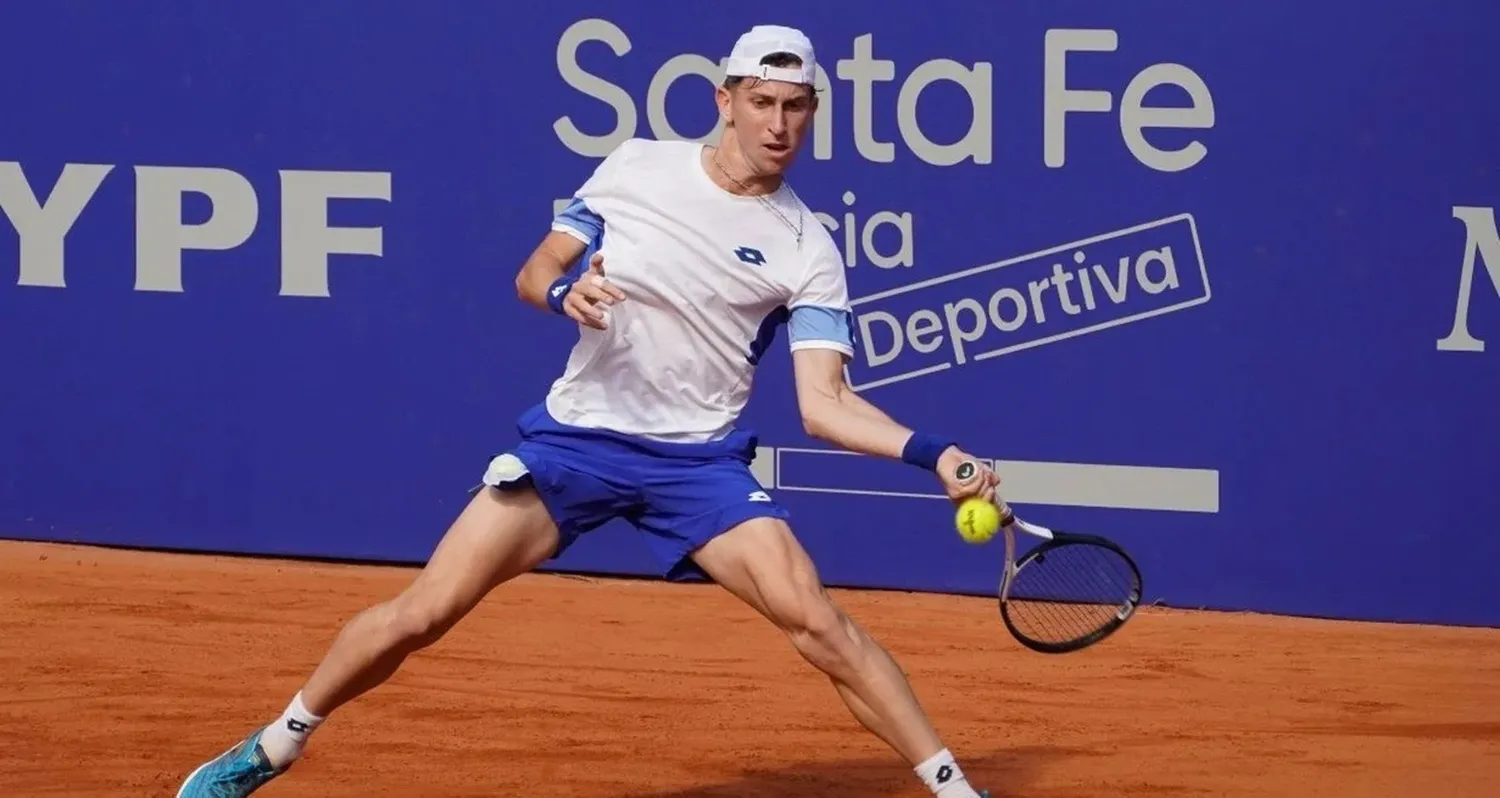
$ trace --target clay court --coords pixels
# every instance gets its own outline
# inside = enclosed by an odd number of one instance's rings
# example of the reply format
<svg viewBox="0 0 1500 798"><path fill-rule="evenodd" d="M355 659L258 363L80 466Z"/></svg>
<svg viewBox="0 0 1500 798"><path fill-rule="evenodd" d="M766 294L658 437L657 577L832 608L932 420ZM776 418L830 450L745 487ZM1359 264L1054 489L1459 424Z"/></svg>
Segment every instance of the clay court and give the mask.
<svg viewBox="0 0 1500 798"><path fill-rule="evenodd" d="M975 781L1000 796L1264 796L1477 798L1500 795L1500 632L1150 609L1100 647L1059 658L1030 653L1010 640L986 599L838 590L836 599L883 640L903 662ZM922 786L849 716L831 688L766 624L716 587L533 574L501 589L436 646L413 658L391 682L344 709L322 729L292 774L257 793L269 796L457 796L558 795L618 798L922 796ZM414 569L169 554L0 541L2 761L0 796L171 796L184 773L278 712L346 617L403 587Z"/></svg>

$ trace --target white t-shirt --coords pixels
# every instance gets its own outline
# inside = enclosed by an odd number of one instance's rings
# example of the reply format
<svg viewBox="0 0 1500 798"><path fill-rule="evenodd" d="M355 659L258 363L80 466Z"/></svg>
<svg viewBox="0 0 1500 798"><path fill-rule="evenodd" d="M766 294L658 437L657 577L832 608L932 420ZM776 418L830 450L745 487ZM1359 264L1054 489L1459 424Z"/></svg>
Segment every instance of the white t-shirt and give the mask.
<svg viewBox="0 0 1500 798"><path fill-rule="evenodd" d="M762 199L731 194L714 183L700 161L702 144L630 139L609 155L576 193L570 205L554 219L553 228L600 247L606 277L626 295L625 301L607 309L607 331L579 326L580 338L545 400L549 413L562 424L611 430L661 441L694 442L717 440L730 432L749 399L756 364L780 326L788 326L791 349L828 348L853 356L853 327L843 262L828 231L786 185ZM802 232L800 247L794 231L800 217Z"/></svg>

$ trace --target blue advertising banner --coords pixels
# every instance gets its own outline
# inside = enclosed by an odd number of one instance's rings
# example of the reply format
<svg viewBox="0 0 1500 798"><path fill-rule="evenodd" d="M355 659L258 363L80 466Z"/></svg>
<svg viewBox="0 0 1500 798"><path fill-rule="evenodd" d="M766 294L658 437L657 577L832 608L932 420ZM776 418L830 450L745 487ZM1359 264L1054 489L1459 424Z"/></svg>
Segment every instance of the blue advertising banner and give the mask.
<svg viewBox="0 0 1500 798"><path fill-rule="evenodd" d="M1495 102L1497 7L1475 3L1103 3L828 2L758 17L698 12L685 2L436 3L271 0L251 5L24 4L1 10L0 84L0 533L8 537L207 550L421 561L495 455L515 441L515 417L541 399L578 334L570 322L523 306L511 282L557 208L625 138L713 140L718 131L710 91L731 44L752 23L798 25L819 47L821 108L792 180L840 245L858 318L859 348L847 372L857 391L906 424L953 434L1000 469L1005 494L1043 524L1098 530L1140 557L1149 599L1172 604L1364 618L1500 625L1496 521L1500 514L1500 103ZM831 584L988 594L997 579L997 549L962 543L934 479L900 464L834 452L802 432L784 344L764 358L746 424L761 435L756 475L793 512L796 529ZM645 547L622 525L610 525L548 567L650 574Z"/></svg>

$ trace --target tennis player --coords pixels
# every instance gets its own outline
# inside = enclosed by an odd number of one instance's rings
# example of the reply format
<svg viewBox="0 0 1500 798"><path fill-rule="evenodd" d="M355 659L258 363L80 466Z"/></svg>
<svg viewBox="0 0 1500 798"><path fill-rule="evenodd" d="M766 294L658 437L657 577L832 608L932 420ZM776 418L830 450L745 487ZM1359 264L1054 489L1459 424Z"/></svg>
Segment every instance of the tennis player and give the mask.
<svg viewBox="0 0 1500 798"><path fill-rule="evenodd" d="M515 281L522 300L577 322L580 338L545 399L519 417L519 445L490 461L477 492L441 540L423 571L397 596L352 618L282 714L188 776L177 796L231 798L248 795L292 766L314 732L337 708L386 681L409 655L435 642L496 586L539 565L609 519L624 519L640 531L668 579L702 573L767 617L810 664L826 674L854 717L913 767L916 776L940 798L978 798L890 655L829 598L809 557L789 527L787 511L763 491L749 469L756 437L735 424L750 395L753 372L780 326L788 327L800 416L809 433L844 449L891 458L931 471L952 500L993 495L998 479L986 469L980 479L959 483L954 468L969 457L948 438L908 430L865 401L846 385L843 366L853 353L852 318L842 262L831 237L784 180L817 111L814 47L801 31L758 25L738 39L715 97L725 127L716 146L629 139L603 160L527 261Z"/></svg>

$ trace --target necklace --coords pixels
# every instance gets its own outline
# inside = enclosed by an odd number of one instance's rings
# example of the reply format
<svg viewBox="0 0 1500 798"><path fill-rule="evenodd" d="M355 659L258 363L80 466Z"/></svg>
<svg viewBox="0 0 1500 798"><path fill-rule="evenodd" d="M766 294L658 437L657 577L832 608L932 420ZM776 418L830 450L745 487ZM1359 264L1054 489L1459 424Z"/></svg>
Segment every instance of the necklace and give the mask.
<svg viewBox="0 0 1500 798"><path fill-rule="evenodd" d="M768 208L774 214L792 231L799 248L802 242L805 217L799 200L798 204L798 221L794 226L789 218L777 207L775 202L767 198L767 196L756 192L729 172L719 160L719 149L715 146L712 151L711 158L717 169L728 179L737 185L764 207ZM797 194L787 184L783 184L795 199Z"/></svg>

